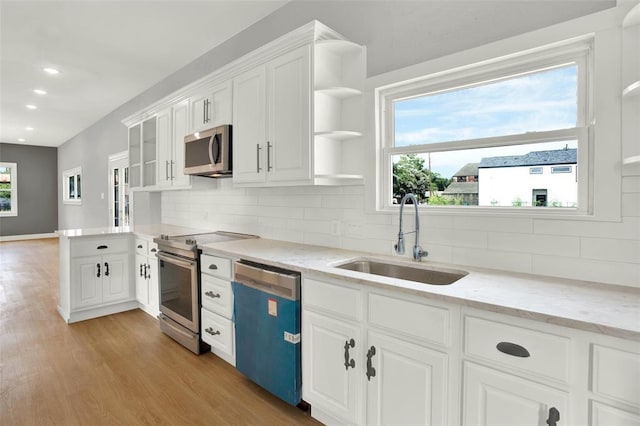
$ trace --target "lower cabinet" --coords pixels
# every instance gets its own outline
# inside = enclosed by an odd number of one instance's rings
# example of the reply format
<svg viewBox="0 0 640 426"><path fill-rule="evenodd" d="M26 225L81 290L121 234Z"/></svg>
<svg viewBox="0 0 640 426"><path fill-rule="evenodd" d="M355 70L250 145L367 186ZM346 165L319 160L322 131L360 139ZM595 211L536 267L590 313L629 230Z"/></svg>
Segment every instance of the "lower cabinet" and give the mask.
<svg viewBox="0 0 640 426"><path fill-rule="evenodd" d="M60 237L60 286L58 310L62 317L68 322L74 322L137 308L132 287L131 270L130 235L120 235L119 236L79 237Z"/></svg>
<svg viewBox="0 0 640 426"><path fill-rule="evenodd" d="M471 426L485 425L490 426L511 426L515 425L530 426L547 425L551 426L572 424L568 409L569 394L565 392L510 374L470 362L465 362L463 370L464 381L463 410L463 424Z"/></svg>
<svg viewBox="0 0 640 426"><path fill-rule="evenodd" d="M141 237L137 237L135 241L135 264L134 269L136 288L136 300L138 301L140 309L152 316L157 317L159 313L159 284L157 250L157 244L150 239Z"/></svg>

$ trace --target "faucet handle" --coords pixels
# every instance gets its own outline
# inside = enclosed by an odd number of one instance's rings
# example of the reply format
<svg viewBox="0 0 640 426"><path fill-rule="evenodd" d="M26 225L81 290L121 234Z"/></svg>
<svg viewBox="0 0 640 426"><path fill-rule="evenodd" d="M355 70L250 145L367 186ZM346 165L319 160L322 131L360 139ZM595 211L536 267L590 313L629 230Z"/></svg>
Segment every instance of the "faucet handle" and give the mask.
<svg viewBox="0 0 640 426"><path fill-rule="evenodd" d="M421 246L416 244L414 247L413 252L413 256L414 260L419 261L421 261L422 257L426 257L428 254L428 252L422 249Z"/></svg>

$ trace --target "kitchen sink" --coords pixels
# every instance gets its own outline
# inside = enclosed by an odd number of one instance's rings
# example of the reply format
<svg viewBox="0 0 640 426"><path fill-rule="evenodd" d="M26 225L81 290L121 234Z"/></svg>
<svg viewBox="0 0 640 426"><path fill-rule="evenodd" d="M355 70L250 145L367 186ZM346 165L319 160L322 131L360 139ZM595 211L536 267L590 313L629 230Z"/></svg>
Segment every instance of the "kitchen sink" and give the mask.
<svg viewBox="0 0 640 426"><path fill-rule="evenodd" d="M433 285L450 285L467 275L469 272L442 268L424 267L417 267L401 265L372 260L355 260L344 264L335 266L337 268L400 279Z"/></svg>

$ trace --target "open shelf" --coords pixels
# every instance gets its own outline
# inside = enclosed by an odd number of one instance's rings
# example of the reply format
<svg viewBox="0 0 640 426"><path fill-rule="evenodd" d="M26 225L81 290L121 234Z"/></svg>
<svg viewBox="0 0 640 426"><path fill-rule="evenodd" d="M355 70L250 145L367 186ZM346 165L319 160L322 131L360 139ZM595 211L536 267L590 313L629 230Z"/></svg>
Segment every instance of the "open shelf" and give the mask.
<svg viewBox="0 0 640 426"><path fill-rule="evenodd" d="M330 139L337 140L345 140L359 137L363 136L361 132L354 131L340 130L334 131L325 131L315 132L314 135Z"/></svg>
<svg viewBox="0 0 640 426"><path fill-rule="evenodd" d="M624 159L623 160L623 165L634 165L640 164L640 155L634 155L636 156L631 156Z"/></svg>
<svg viewBox="0 0 640 426"><path fill-rule="evenodd" d="M626 86L622 92L622 96L626 98L634 97L640 95L640 80L638 80Z"/></svg>
<svg viewBox="0 0 640 426"><path fill-rule="evenodd" d="M319 87L314 90L318 93L320 93L340 99L344 99L347 98L361 95L362 91L354 88L346 87Z"/></svg>

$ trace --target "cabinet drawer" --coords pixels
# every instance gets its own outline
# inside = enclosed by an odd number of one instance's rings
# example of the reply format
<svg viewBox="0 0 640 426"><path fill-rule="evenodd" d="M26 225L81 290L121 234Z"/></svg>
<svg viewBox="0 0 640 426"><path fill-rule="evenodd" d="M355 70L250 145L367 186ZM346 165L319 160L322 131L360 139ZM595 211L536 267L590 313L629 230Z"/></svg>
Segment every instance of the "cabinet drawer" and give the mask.
<svg viewBox="0 0 640 426"><path fill-rule="evenodd" d="M466 354L492 361L501 365L514 368L556 380L565 383L569 382L570 338L554 335L539 331L469 316L465 319L464 349ZM524 348L528 354L522 353Z"/></svg>
<svg viewBox="0 0 640 426"><path fill-rule="evenodd" d="M305 307L318 308L329 312L338 314L351 319L359 320L362 318L361 305L361 291L347 286L318 281L311 279L304 279L302 286L302 301Z"/></svg>
<svg viewBox="0 0 640 426"><path fill-rule="evenodd" d="M636 406L640 405L639 394L640 396L640 354L598 345L593 345L591 357L592 387L593 392L616 400Z"/></svg>
<svg viewBox="0 0 640 426"><path fill-rule="evenodd" d="M202 340L214 347L231 356L233 355L233 324L231 320L227 319L203 309L201 312L202 318Z"/></svg>
<svg viewBox="0 0 640 426"><path fill-rule="evenodd" d="M136 238L135 241L135 249L137 254L140 254L146 256L148 252L148 241L144 239Z"/></svg>
<svg viewBox="0 0 640 426"><path fill-rule="evenodd" d="M446 346L449 344L450 316L449 310L445 308L414 302L386 295L371 293L368 300L368 319L370 324L396 331L431 342Z"/></svg>
<svg viewBox="0 0 640 426"><path fill-rule="evenodd" d="M229 259L206 254L201 254L201 269L202 273L230 280L232 275L231 272L231 260Z"/></svg>
<svg viewBox="0 0 640 426"><path fill-rule="evenodd" d="M71 244L71 257L90 256L101 255L120 252L129 252L130 239L126 238L103 238L99 239L72 239Z"/></svg>
<svg viewBox="0 0 640 426"><path fill-rule="evenodd" d="M233 295L230 282L202 274L201 293L202 307L219 314L227 318L231 318L233 303Z"/></svg>

